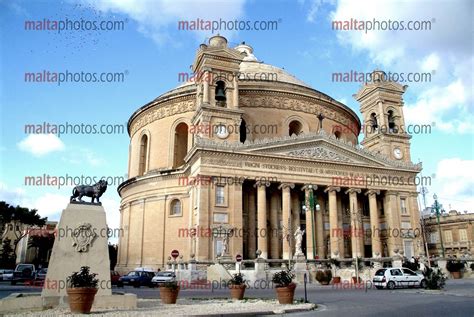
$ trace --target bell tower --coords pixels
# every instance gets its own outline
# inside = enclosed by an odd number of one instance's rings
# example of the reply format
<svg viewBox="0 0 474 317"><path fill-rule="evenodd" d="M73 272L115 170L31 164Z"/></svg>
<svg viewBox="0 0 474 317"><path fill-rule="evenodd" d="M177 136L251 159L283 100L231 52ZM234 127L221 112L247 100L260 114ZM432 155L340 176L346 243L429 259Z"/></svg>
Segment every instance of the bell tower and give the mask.
<svg viewBox="0 0 474 317"><path fill-rule="evenodd" d="M239 104L238 77L240 64L245 55L234 49L228 48L226 38L217 35L210 38L209 45L201 44L192 67L196 81L197 88L196 101L198 106L195 114L192 120L192 124L199 127L207 127L208 129L200 129L206 131L198 134L201 138L209 138L217 140L235 141L239 140L239 131L243 110L239 109Z"/></svg>
<svg viewBox="0 0 474 317"><path fill-rule="evenodd" d="M363 126L364 138L360 145L374 152L380 153L391 159L410 162L410 135L406 133L406 129L403 112L403 99L402 97L408 86L403 86L396 82L387 80L386 75L383 71L375 70L372 74L370 80L354 96L356 100L360 103L360 108L363 118Z"/></svg>

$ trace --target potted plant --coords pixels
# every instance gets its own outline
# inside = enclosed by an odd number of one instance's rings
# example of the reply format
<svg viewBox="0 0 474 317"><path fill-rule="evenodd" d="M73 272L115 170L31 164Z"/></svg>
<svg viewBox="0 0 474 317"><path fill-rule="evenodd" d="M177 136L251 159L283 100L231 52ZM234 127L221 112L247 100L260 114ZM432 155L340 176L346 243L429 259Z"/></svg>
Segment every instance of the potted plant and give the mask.
<svg viewBox="0 0 474 317"><path fill-rule="evenodd" d="M233 275L232 279L228 282L228 286L230 290L231 296L232 299L241 300L243 299L246 287L245 281L242 274L238 273Z"/></svg>
<svg viewBox="0 0 474 317"><path fill-rule="evenodd" d="M328 285L330 282L332 278L332 274L331 270L327 269L323 270L318 270L316 274L316 279L320 284L324 285Z"/></svg>
<svg viewBox="0 0 474 317"><path fill-rule="evenodd" d="M337 275L337 268L341 267L340 266L340 261L335 258L332 258L328 261L333 265L334 269L334 276L332 280L334 285L335 284L341 283L341 277Z"/></svg>
<svg viewBox="0 0 474 317"><path fill-rule="evenodd" d="M167 304L176 304L177 298L180 290L180 286L179 286L177 281L169 281L162 284L159 289L160 289L160 296L162 303Z"/></svg>
<svg viewBox="0 0 474 317"><path fill-rule="evenodd" d="M426 281L426 288L429 289L440 289L444 288L446 277L439 268L432 268L426 267L423 273L425 277Z"/></svg>
<svg viewBox="0 0 474 317"><path fill-rule="evenodd" d="M272 278L272 282L276 284L277 297L280 304L292 304L293 302L296 285L297 284L293 283L294 274L288 270L283 270L274 274Z"/></svg>
<svg viewBox="0 0 474 317"><path fill-rule="evenodd" d="M67 287L66 291L68 295L69 305L70 309L72 313L79 313L86 314L90 313L94 298L98 290L97 286L99 280L96 278L97 274L95 273L90 273L90 268L87 266L82 266L79 272L74 272L69 276L67 278Z"/></svg>
<svg viewBox="0 0 474 317"><path fill-rule="evenodd" d="M460 279L461 277L461 271L464 269L465 265L464 263L458 260L448 260L447 265L446 263L446 268L452 275L453 279Z"/></svg>

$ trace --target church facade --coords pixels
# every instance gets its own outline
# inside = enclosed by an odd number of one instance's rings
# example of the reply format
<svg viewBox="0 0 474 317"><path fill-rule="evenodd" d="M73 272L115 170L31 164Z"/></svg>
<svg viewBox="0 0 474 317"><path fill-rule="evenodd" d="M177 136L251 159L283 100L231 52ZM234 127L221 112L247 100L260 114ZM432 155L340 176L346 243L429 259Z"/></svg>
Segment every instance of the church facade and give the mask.
<svg viewBox="0 0 474 317"><path fill-rule="evenodd" d="M219 257L241 255L245 258L290 259L300 249L308 259L323 258L379 257L399 255L409 257L423 254L415 180L421 169L421 164L412 164L410 156L410 136L404 132L403 96L407 86L385 80L383 71L375 71L370 82L366 83L354 96L360 105L361 120L349 107L318 91L281 69L261 62L254 56L252 47L243 43L231 49L224 37L215 36L198 48L192 69L197 76L140 108L129 118L128 127L130 137L128 179L117 188L121 197L120 220L124 233L119 241L118 270L125 271L139 266L159 268L166 264L172 250L178 250L183 260L214 260ZM364 135L361 144L357 141L362 131Z"/></svg>

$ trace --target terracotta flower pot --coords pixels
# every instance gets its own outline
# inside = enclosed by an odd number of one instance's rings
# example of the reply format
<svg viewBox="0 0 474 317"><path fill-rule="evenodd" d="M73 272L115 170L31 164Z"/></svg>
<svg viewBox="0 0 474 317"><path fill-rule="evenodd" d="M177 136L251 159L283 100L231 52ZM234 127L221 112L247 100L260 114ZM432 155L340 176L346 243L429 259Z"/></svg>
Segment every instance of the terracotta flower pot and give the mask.
<svg viewBox="0 0 474 317"><path fill-rule="evenodd" d="M231 296L232 299L241 300L243 299L246 287L245 283L241 285L229 285Z"/></svg>
<svg viewBox="0 0 474 317"><path fill-rule="evenodd" d="M359 280L357 283L357 277L354 277L353 275L352 280L353 284L362 283L362 280L359 276Z"/></svg>
<svg viewBox="0 0 474 317"><path fill-rule="evenodd" d="M293 303L295 288L296 288L296 284L292 283L291 284L285 287L276 287L277 297L280 304L291 304Z"/></svg>
<svg viewBox="0 0 474 317"><path fill-rule="evenodd" d="M461 272L459 271L455 271L457 272L451 272L453 279L461 279Z"/></svg>
<svg viewBox="0 0 474 317"><path fill-rule="evenodd" d="M94 298L97 292L97 288L67 288L66 291L68 295L69 306L72 313L79 313L86 314L90 313L92 305L94 301Z"/></svg>
<svg viewBox="0 0 474 317"><path fill-rule="evenodd" d="M341 283L341 277L337 276L334 276L332 280L333 284L337 284Z"/></svg>
<svg viewBox="0 0 474 317"><path fill-rule="evenodd" d="M176 289L165 287L166 286L161 286L160 289L160 297L163 304L176 304L177 299L180 289L179 285Z"/></svg>

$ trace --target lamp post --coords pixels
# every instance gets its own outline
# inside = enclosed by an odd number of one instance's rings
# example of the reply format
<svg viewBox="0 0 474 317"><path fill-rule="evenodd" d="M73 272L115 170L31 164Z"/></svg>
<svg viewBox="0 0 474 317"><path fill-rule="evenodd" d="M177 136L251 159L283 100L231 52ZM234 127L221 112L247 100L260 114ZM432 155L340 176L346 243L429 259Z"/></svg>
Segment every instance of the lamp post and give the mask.
<svg viewBox="0 0 474 317"><path fill-rule="evenodd" d="M434 203L432 207L435 211L436 216L437 218L437 222L440 239L442 255L443 258L445 258L444 246L443 242L443 238L441 230L440 221L440 214L442 211L442 205L438 202L436 193L433 195Z"/></svg>
<svg viewBox="0 0 474 317"><path fill-rule="evenodd" d="M308 186L309 193L309 197L307 197L306 205L303 206L303 209L306 211L307 208L309 208L309 212L311 219L312 237L312 241L313 249L312 247L313 259L317 258L316 257L316 253L315 250L316 246L315 235L315 223L314 225L315 219L314 221L315 216L313 210L319 211L320 210L320 206L314 198L313 188L312 184Z"/></svg>

